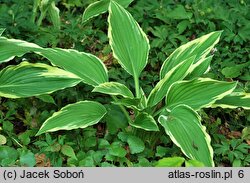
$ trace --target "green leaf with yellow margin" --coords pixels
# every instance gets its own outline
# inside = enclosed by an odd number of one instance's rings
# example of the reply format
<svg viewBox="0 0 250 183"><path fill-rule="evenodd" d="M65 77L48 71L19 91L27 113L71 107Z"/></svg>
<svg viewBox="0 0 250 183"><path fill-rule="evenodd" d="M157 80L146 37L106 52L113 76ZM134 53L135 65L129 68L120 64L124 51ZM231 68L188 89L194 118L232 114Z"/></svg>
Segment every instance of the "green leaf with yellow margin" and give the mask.
<svg viewBox="0 0 250 183"><path fill-rule="evenodd" d="M91 101L82 101L72 104L70 104L64 107L59 111L54 113L51 117L46 120L41 127L36 135L39 135L46 132L52 132L60 130L70 130L80 128L85 128L92 125L97 124L103 117L106 113L106 110L104 106L97 102Z"/></svg>
<svg viewBox="0 0 250 183"><path fill-rule="evenodd" d="M93 89L93 92L97 92L111 95L120 95L126 98L134 98L133 93L124 85L120 83L116 82L107 82L103 83L97 86Z"/></svg>
<svg viewBox="0 0 250 183"><path fill-rule="evenodd" d="M229 82L219 81L208 78L199 78L194 80L188 81L184 81L176 82L172 85L168 91L166 98L166 104L169 108L173 108L178 105L180 104L184 104L189 106L195 110L198 110L204 107L210 107L213 103L214 105L215 101L221 99L232 92L235 88L237 83L235 82Z"/></svg>
<svg viewBox="0 0 250 183"><path fill-rule="evenodd" d="M85 22L94 17L104 13L108 11L108 8L111 0L101 0L90 4L85 10L83 14L82 21ZM126 8L133 0L112 0L115 1L122 6Z"/></svg>
<svg viewBox="0 0 250 183"><path fill-rule="evenodd" d="M226 96L221 99L216 101L211 107L215 107L230 108L236 108L241 107L245 109L250 110L250 93L238 92L234 92Z"/></svg>
<svg viewBox="0 0 250 183"><path fill-rule="evenodd" d="M221 35L222 31L215 31L189 42L181 46L174 51L164 62L161 68L160 75L161 80L169 71L177 65L184 60L185 60L190 57L195 56L195 60L194 63L198 62L200 59L204 59L210 52L212 49L218 42Z"/></svg>
<svg viewBox="0 0 250 183"><path fill-rule="evenodd" d="M184 61L180 63L169 71L164 77L164 78L159 81L151 92L148 98L148 103L147 101L148 106L153 106L155 105L163 99L166 95L169 88L174 82L179 81L183 79L190 73L192 64L193 64L195 57L193 56Z"/></svg>
<svg viewBox="0 0 250 183"><path fill-rule="evenodd" d="M207 134L205 126L202 126L201 122L201 117L193 109L186 105L178 105L172 109L169 113L163 113L159 116L158 121L163 127L171 139L177 146L181 148L182 151L188 158L197 160L202 162L206 166L210 166L208 167L214 166L213 157L213 149L212 149L210 136Z"/></svg>
<svg viewBox="0 0 250 183"><path fill-rule="evenodd" d="M109 23L108 34L110 45L113 51L114 56L118 61L121 66L131 75L135 78L138 78L141 72L147 64L148 55L149 51L149 42L147 37L138 24L131 15L130 13L117 3L112 0L109 7L109 14L108 21Z"/></svg>
<svg viewBox="0 0 250 183"><path fill-rule="evenodd" d="M152 116L145 112L142 112L138 114L133 122L130 123L130 125L136 128L138 128L148 131L159 131L159 130L158 126L156 122Z"/></svg>
<svg viewBox="0 0 250 183"><path fill-rule="evenodd" d="M40 63L34 63L23 62L18 65L14 66L9 66L0 71L0 96L8 98L17 98L24 97L37 96L42 94L51 93L58 90L77 85L81 80L80 78L73 74L64 70L44 64Z"/></svg>
<svg viewBox="0 0 250 183"><path fill-rule="evenodd" d="M26 53L33 52L47 58L52 64L62 68L72 73L81 78L83 82L90 85L95 86L108 81L108 77L107 70L105 66L101 60L97 57L91 54L86 53L77 51L72 49L50 48L43 48L35 44L20 40L12 39L8 39L4 37L0 37L0 63L9 61L16 56L21 57Z"/></svg>

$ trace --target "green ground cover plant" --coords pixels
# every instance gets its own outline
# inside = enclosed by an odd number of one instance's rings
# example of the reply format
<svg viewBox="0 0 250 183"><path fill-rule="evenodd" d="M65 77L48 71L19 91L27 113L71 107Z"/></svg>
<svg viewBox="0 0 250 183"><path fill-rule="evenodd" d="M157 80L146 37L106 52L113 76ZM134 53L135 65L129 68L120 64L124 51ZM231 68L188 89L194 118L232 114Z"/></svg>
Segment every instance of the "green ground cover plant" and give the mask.
<svg viewBox="0 0 250 183"><path fill-rule="evenodd" d="M1 71L0 80L1 80L0 95L7 98L14 98L38 96L77 85L82 82L93 87L92 91L111 96L113 105L107 104L103 105L99 102L86 100L67 105L56 112L44 122L37 134L40 135L46 132L52 132L60 130L69 130L88 127L94 125L103 120L113 128L117 128L123 130L118 135L119 140L111 144L107 141L103 141L104 145L104 151L97 151L97 160L84 155L79 155L86 164L74 161L77 157L71 147L60 140L57 151L69 157L70 164L91 166L95 165L102 166L101 160L108 149L109 155L104 158L111 161L125 162L130 165L126 158L127 152L122 146L123 142L128 144L130 154L139 154L145 150L145 146L154 149L158 140L166 133L188 158L199 162L186 161L186 166L193 164L208 166L214 166L213 151L206 128L201 123L199 112L202 108L215 107L226 107L233 108L242 107L249 110L250 99L249 94L238 88L236 82L228 82L202 77L208 70L212 59L211 51L217 43L221 35L221 31L212 32L185 44L178 48L163 62L160 72L160 79L153 89L146 96L140 84L139 78L148 61L149 47L149 41L146 35L128 11L115 2L102 1L106 3L100 5L102 10L87 8L83 17L84 21L88 20L86 11L93 16L99 15L105 10L109 12L108 21L109 26L108 31L109 44L117 61L128 74L132 76L133 80L131 89L122 83L114 81L109 81L107 68L99 58L91 54L70 49L50 48L43 48L35 44L23 41L1 37L0 44L0 62L8 62L16 56L22 56L26 53L33 52L48 59L52 65L40 63L32 63L24 61L15 66L8 66ZM109 117L118 113L125 118L122 124L114 127L114 123L110 125ZM155 166L163 166L165 162L177 161L177 165L181 166L184 161L184 158L167 159L163 158ZM90 148L98 146L95 138L88 138L86 147ZM150 165L144 158L140 160L145 164ZM51 145L55 142L47 141L45 142ZM40 87L35 87L38 82Z"/></svg>

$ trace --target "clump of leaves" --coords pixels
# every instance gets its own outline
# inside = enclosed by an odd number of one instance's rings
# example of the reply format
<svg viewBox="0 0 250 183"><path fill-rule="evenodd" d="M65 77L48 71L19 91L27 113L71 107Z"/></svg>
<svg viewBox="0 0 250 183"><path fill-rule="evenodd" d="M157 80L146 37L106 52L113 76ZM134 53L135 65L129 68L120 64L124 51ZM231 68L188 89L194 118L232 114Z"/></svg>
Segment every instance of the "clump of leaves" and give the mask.
<svg viewBox="0 0 250 183"><path fill-rule="evenodd" d="M250 164L250 156L249 152L250 146L241 139L234 139L230 140L222 141L221 144L214 144L215 150L215 154L221 158L226 162L229 161L230 165L234 166L235 167L249 166Z"/></svg>

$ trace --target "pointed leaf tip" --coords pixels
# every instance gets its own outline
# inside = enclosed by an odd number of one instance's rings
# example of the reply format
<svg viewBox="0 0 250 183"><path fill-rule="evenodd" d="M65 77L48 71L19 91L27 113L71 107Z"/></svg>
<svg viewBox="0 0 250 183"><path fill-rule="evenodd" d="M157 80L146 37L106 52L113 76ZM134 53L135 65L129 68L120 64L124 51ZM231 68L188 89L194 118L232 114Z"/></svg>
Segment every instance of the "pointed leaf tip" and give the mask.
<svg viewBox="0 0 250 183"><path fill-rule="evenodd" d="M109 41L115 57L118 61L121 66L131 75L135 78L138 78L141 72L147 64L148 55L149 51L149 42L147 37L141 28L128 11L127 11L121 6L117 2L111 1L109 8L109 15L108 19L109 25L108 33Z"/></svg>

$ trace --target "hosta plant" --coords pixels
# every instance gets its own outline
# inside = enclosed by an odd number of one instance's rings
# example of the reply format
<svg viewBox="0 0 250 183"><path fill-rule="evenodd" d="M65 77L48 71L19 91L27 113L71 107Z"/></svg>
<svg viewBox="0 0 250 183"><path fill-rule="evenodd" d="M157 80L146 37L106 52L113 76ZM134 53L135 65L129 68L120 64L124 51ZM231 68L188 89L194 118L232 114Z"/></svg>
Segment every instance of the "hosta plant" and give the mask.
<svg viewBox="0 0 250 183"><path fill-rule="evenodd" d="M213 150L210 143L210 137L202 123L199 114L200 108L215 107L227 107L231 108L242 107L250 110L250 94L236 90L236 82L219 81L202 77L208 70L212 57L210 53L219 40L222 31L212 32L177 48L164 62L160 71L160 80L148 96L145 95L139 81L140 75L147 63L150 46L148 38L129 12L115 1L110 1L108 8L109 13L108 20L108 32L109 42L115 58L125 71L129 73L134 79L134 88L130 89L125 85L114 81L110 82L108 78L108 72L101 60L94 55L70 49L50 48L43 48L37 45L20 40L10 39L0 36L0 63L6 62L11 60L16 56L22 57L25 53L33 52L47 58L53 66L42 63L31 63L24 61L18 65L11 65L0 71L0 96L10 98L28 97L51 93L55 91L74 86L81 82L93 86L93 92L97 92L111 96L114 104L120 107L127 119L128 124L136 136L144 131L154 134L167 134L189 159L201 161L205 166L214 166L213 157ZM78 128L84 128L96 124L108 113L104 105L96 101L88 101L84 100L64 107L49 118L44 122L37 134L40 135L46 132L52 132L60 130L70 130ZM130 117L127 109L133 110L134 116Z"/></svg>

